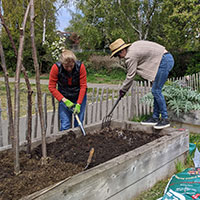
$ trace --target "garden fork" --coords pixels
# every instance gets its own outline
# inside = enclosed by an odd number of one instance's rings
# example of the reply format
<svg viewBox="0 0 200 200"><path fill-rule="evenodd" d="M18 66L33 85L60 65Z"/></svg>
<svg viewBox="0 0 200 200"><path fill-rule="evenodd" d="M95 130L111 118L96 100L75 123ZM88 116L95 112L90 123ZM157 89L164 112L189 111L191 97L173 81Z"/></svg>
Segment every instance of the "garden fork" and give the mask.
<svg viewBox="0 0 200 200"><path fill-rule="evenodd" d="M102 124L101 129L103 129L110 126L113 112L115 108L121 99L123 97L119 96L113 107L109 113L109 114L104 117L102 121Z"/></svg>

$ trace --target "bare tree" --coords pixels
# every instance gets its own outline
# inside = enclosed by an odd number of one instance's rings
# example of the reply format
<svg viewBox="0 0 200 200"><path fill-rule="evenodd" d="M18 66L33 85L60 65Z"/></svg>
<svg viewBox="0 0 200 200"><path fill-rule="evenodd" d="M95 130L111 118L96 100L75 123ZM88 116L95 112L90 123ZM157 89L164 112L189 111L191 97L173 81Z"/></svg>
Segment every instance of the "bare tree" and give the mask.
<svg viewBox="0 0 200 200"><path fill-rule="evenodd" d="M20 29L20 40L17 57L17 63L15 79L15 96L14 103L15 101L14 108L14 138L13 147L15 154L15 161L14 170L15 174L19 174L20 172L19 153L19 120L20 114L19 116L20 110L20 93L19 89L20 83L20 75L22 63L24 45L25 31L25 27L29 11L30 5L30 3L29 3L26 10L24 17L23 23L21 28Z"/></svg>
<svg viewBox="0 0 200 200"><path fill-rule="evenodd" d="M46 164L47 160L46 143L46 130L44 122L44 115L42 105L42 99L40 83L40 73L39 66L37 58L37 53L35 43L34 23L34 17L35 19L34 12L34 0L30 0L31 7L30 12L31 28L31 32L32 50L32 56L33 58L36 75L36 83L38 103L40 119L41 128L42 136L42 164Z"/></svg>
<svg viewBox="0 0 200 200"><path fill-rule="evenodd" d="M46 40L46 34L47 20L48 16L52 15L52 13L52 11L47 8L50 6L52 6L50 7L54 6L52 2L53 1L47 0L41 0L42 9L43 13L43 33L42 42L43 44ZM55 13L53 13L54 14L58 15L59 10L64 6L68 4L68 0L57 0L56 3L56 8Z"/></svg>
<svg viewBox="0 0 200 200"><path fill-rule="evenodd" d="M30 82L24 66L23 67L23 63L22 66L22 71L24 75L25 80L28 91L28 117L27 115L28 121L28 125L26 139L27 137L27 153L30 154L31 150L31 141L32 123L32 95L33 91L32 91ZM17 56L17 49L16 47L10 31L6 24L2 14L1 7L0 8L0 17L2 26L5 28L5 32L6 31L13 48L16 58ZM9 143L10 143L11 135L9 131L8 138Z"/></svg>
<svg viewBox="0 0 200 200"><path fill-rule="evenodd" d="M141 4L138 8L137 15L138 20L139 22L135 24L134 23L132 19L133 16L131 16L125 11L123 9L121 0L117 0L117 4L118 2L120 12L122 13L129 23L132 28L137 32L140 40L144 40L147 39L153 16L154 16L155 12L159 5L159 4L158 0L151 0L147 1L147 8L144 12L143 3L141 0ZM134 17L135 19L136 17L136 16Z"/></svg>
<svg viewBox="0 0 200 200"><path fill-rule="evenodd" d="M8 131L12 137L12 139L14 135L14 131L13 114L12 106L11 95L9 83L8 73L6 65L4 52L1 41L0 39L0 52L1 60L1 64L4 74L5 83L7 96L7 100L8 114L9 125L8 128L9 126L9 131Z"/></svg>

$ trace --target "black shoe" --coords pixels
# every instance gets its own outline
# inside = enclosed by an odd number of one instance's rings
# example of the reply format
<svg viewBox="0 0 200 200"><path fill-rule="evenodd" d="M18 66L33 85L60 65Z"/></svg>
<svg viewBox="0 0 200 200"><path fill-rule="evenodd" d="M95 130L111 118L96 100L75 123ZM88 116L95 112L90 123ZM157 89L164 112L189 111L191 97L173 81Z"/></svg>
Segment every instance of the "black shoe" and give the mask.
<svg viewBox="0 0 200 200"><path fill-rule="evenodd" d="M161 129L165 128L170 127L170 124L168 119L162 119L153 127L156 129Z"/></svg>
<svg viewBox="0 0 200 200"><path fill-rule="evenodd" d="M152 117L146 120L141 122L142 125L149 125L153 126L157 124L159 122L159 118L154 118Z"/></svg>

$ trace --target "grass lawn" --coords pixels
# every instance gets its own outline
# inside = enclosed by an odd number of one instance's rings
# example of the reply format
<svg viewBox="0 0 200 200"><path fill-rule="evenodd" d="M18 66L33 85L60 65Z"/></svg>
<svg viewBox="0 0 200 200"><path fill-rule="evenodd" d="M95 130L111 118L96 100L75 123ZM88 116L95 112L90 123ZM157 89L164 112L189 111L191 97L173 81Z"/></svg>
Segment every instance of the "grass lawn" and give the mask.
<svg viewBox="0 0 200 200"><path fill-rule="evenodd" d="M27 111L27 88L25 83L20 83L20 116L22 116L26 115ZM1 88L0 93L0 97L2 113L2 119L6 119L7 117L7 101L6 88L5 83L0 81ZM43 93L49 94L47 96L47 102L51 102L51 96L47 85L41 85L42 94ZM33 114L35 113L34 110L35 104L36 86L35 84L31 84L31 87L33 91L32 100L32 105ZM11 93L12 103L14 106L14 83L9 83ZM48 110L52 110L52 105L47 103L48 107L47 108Z"/></svg>
<svg viewBox="0 0 200 200"><path fill-rule="evenodd" d="M89 69L91 70L87 70L87 82L90 83L101 83L114 84L118 84L122 83L125 78L126 75L124 70L120 69L115 69L107 71L104 69L98 71L98 72L94 70ZM26 115L27 105L27 88L25 83L20 83L20 106L21 104L20 112L20 116L22 116ZM5 83L0 81L1 88L0 93L0 97L2 113L2 118L5 119L7 118L7 103L6 90ZM48 89L48 85L42 85L41 83L41 87L42 93L47 93L47 110L53 110L52 103L51 95ZM34 115L35 111L35 104L36 86L35 84L31 84L32 90L33 90L32 103L33 107L32 108L32 112ZM12 102L14 105L14 83L9 83L10 89L11 90ZM93 92L91 88L88 88L88 94L87 92L88 98L88 102L92 102L92 97ZM40 78L48 80L50 75L46 73L41 75ZM94 96L95 97L94 101L96 101L96 95L97 91L95 89L93 97ZM30 79L35 79L35 77L34 76L30 74ZM3 73L1 71L0 76L3 76ZM112 93L112 89L107 92ZM101 94L101 88L98 93ZM102 95L99 95L99 101L101 96ZM23 75L21 75L21 78L23 78ZM58 103L57 101L54 102Z"/></svg>
<svg viewBox="0 0 200 200"><path fill-rule="evenodd" d="M27 88L25 83L20 83L20 116L25 116L27 112ZM0 91L0 100L2 115L2 119L7 119L7 96L5 83L2 81L0 81L1 90ZM48 89L48 85L42 85L41 83L41 88L42 94L47 94L47 110L53 110L51 93L50 93ZM88 88L87 93L87 99L88 103L93 102L91 101L96 102L97 90L96 88L94 91L94 93L92 88ZM35 112L36 89L36 85L35 84L31 84L31 87L33 91L32 98L32 114L36 113ZM14 104L14 83L9 83L11 93L12 101L13 106ZM98 101L100 101L101 97L102 89L99 89L98 93L99 91ZM108 92L110 96L109 95L109 99L111 98L113 90L109 88ZM115 98L117 97L118 93L115 89L114 94ZM103 99L107 98L105 97L107 90L104 90L104 95ZM56 110L57 108L58 102L59 101L55 100L56 106Z"/></svg>
<svg viewBox="0 0 200 200"><path fill-rule="evenodd" d="M90 83L103 83L114 84L118 84L122 83L126 76L126 74L124 70L120 68L115 68L117 69L108 70L102 69L97 71L93 69L87 69L87 82ZM49 78L49 73L45 73L40 75L40 79L43 79L48 80ZM35 76L32 74L30 74L28 73L30 79L35 79ZM15 74L13 72L10 77L14 77ZM0 72L0 76L3 77L3 72ZM21 76L22 79L24 77L22 73Z"/></svg>

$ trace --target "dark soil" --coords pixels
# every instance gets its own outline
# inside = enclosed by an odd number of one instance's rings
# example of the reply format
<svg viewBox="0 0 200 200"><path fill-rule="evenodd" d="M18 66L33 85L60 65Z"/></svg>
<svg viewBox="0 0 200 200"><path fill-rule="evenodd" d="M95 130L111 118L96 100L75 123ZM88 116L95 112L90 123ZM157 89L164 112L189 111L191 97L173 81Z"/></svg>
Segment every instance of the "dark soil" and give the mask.
<svg viewBox="0 0 200 200"><path fill-rule="evenodd" d="M72 176L84 170L86 165L90 149L93 147L95 151L89 168L93 167L120 155L132 150L152 141L160 137L158 134L146 134L138 132L116 129L105 129L98 132L94 132L78 138L76 136L72 130L69 135L64 135L55 142L47 145L48 164L44 166L41 163L41 146L40 146L32 151L31 158L29 158L25 152L20 152L20 165L21 173L18 175L14 175L13 170L13 155L11 151L0 152L0 200L15 200L51 185L60 181L70 176Z"/></svg>

